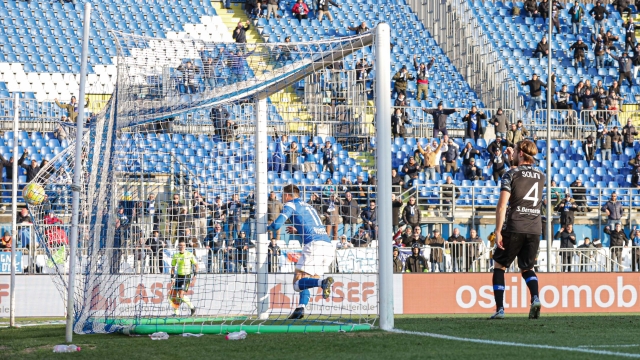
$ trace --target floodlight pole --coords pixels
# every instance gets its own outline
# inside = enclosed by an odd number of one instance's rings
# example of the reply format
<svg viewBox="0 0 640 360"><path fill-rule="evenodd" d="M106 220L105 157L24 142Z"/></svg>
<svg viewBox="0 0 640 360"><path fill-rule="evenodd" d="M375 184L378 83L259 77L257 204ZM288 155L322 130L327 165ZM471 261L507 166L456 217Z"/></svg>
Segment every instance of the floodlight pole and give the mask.
<svg viewBox="0 0 640 360"><path fill-rule="evenodd" d="M13 148L12 179L12 193L11 191L12 204L11 208L12 214L12 231L10 271L10 327L15 327L15 308L16 304L15 297L16 267L16 242L18 238L17 227L17 212L18 160L18 151L19 115L19 96L16 92L14 99L14 110L13 133L14 137Z"/></svg>
<svg viewBox="0 0 640 360"><path fill-rule="evenodd" d="M379 240L378 250L379 278L378 284L379 292L379 306L380 328L384 330L392 330L394 326L393 281L393 273L392 269L393 253L389 239L393 232L392 221L392 210L391 197L392 193L391 172L392 167L391 156L391 105L390 96L391 92L390 83L390 26L385 23L379 23L375 30L376 79L375 84L376 130L376 145L377 191Z"/></svg>
<svg viewBox="0 0 640 360"><path fill-rule="evenodd" d="M255 113L256 113L255 144L255 148L259 149L255 154L256 167L254 200L256 204L255 220L256 224L255 228L256 238L257 294L257 311L259 319L267 319L269 315L268 278L268 266L267 255L268 249L267 216L268 185L267 182L267 150L268 145L267 118L267 103L266 98L256 98Z"/></svg>
<svg viewBox="0 0 640 360"><path fill-rule="evenodd" d="M553 0L551 0L549 4L549 22L548 41L549 45L547 79L547 107L546 111L547 129L546 152L546 176L546 197L547 201L546 220L546 243L547 272L551 272L551 253L553 221L553 212L551 197L551 174L550 170L552 165L551 162L551 106L553 94L556 90L550 88L552 71L552 58L553 44L552 40L553 32L553 21L552 16L553 4Z"/></svg>
<svg viewBox="0 0 640 360"><path fill-rule="evenodd" d="M83 189L82 180L83 171L82 166L82 150L84 126L85 88L87 73L87 66L91 5L88 1L84 7L84 15L82 47L80 77L78 101L78 112L76 120L76 132L75 155L74 173L72 187L72 223L69 246L70 250L69 259L69 273L67 299L66 330L65 340L71 343L73 335L74 303L76 264L76 258L79 228L80 196L80 191Z"/></svg>

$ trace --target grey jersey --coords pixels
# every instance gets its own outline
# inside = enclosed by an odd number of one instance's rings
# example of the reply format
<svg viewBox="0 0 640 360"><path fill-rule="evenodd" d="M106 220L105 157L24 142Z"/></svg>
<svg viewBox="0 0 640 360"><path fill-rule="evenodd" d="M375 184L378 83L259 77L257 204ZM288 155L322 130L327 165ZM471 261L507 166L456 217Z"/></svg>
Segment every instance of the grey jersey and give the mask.
<svg viewBox="0 0 640 360"><path fill-rule="evenodd" d="M504 174L501 181L501 191L506 191L510 192L509 203L503 229L509 232L540 235L542 227L541 219L541 211L543 191L545 181L545 177L544 173L530 165L523 165L515 168L511 169Z"/></svg>

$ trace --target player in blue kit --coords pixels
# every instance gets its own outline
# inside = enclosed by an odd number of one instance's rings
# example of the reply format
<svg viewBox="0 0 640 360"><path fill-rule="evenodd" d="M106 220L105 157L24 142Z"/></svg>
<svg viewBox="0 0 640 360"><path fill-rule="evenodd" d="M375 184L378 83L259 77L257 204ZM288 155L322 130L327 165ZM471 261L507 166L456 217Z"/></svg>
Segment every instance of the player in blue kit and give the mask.
<svg viewBox="0 0 640 360"><path fill-rule="evenodd" d="M276 220L266 230L274 232L280 229L288 219L292 225L285 228L289 234L299 234L302 240L303 249L295 270L293 285L295 291L300 293L299 305L288 319L302 319L304 315L304 310L310 299L311 294L309 289L321 286L323 293L323 298L328 299L331 292L331 286L335 280L331 277L321 279L327 269L334 260L335 250L323 224L318 214L314 208L299 198L300 194L299 188L292 184L283 187L283 200L285 204L282 211Z"/></svg>

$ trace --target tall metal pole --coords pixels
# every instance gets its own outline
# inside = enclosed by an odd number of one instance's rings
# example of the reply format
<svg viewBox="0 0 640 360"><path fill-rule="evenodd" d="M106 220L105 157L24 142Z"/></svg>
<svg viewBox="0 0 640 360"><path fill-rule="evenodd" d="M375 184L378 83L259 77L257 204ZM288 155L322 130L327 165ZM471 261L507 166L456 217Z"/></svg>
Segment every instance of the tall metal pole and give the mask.
<svg viewBox="0 0 640 360"><path fill-rule="evenodd" d="M391 197L392 193L391 172L392 168L391 149L391 105L390 96L391 92L390 81L390 26L384 22L376 26L375 47L376 60L375 65L376 69L375 94L376 118L376 147L377 190L379 238L383 240L379 244L378 248L379 266L379 305L380 327L384 330L392 330L394 326L393 283L393 271L392 267L393 253L391 245L387 240L393 234Z"/></svg>
<svg viewBox="0 0 640 360"><path fill-rule="evenodd" d="M67 300L66 337L66 342L71 342L73 335L74 301L76 266L76 255L79 229L80 191L84 189L82 182L82 176L83 172L82 165L82 148L84 129L85 86L87 74L87 66L91 4L87 1L84 8L83 36L82 47L78 107L78 113L76 121L76 147L73 182L72 187L73 192L72 203L72 221L71 234L69 246L70 247L69 274Z"/></svg>
<svg viewBox="0 0 640 360"><path fill-rule="evenodd" d="M547 272L551 272L551 255L553 220L553 212L551 197L551 174L550 170L552 165L551 160L551 106L553 93L556 90L550 88L551 83L552 65L552 57L553 43L552 39L553 33L553 21L552 16L553 4L553 0L549 0L549 20L548 43L549 43L547 88L547 109L546 113L547 129L546 152L546 161L547 165L546 180L547 216L546 228L547 246L546 250L547 260Z"/></svg>
<svg viewBox="0 0 640 360"><path fill-rule="evenodd" d="M11 208L12 214L12 230L11 253L10 286L10 325L11 327L15 326L15 308L16 304L15 297L15 291L16 273L15 269L16 265L16 242L18 238L17 227L17 205L18 153L19 129L19 96L16 92L14 99L14 114L13 133L14 137L13 152L12 175L12 190L11 194L12 198L12 204Z"/></svg>
<svg viewBox="0 0 640 360"><path fill-rule="evenodd" d="M267 150L268 145L267 132L267 103L266 99L258 99L255 107L256 117L255 141L257 150L255 155L256 163L255 190L254 194L256 205L255 222L256 220L256 247L257 269L257 311L259 318L264 319L268 318L269 314L268 281L268 264L267 260L268 244L269 241L267 231L267 201L268 197L267 170Z"/></svg>

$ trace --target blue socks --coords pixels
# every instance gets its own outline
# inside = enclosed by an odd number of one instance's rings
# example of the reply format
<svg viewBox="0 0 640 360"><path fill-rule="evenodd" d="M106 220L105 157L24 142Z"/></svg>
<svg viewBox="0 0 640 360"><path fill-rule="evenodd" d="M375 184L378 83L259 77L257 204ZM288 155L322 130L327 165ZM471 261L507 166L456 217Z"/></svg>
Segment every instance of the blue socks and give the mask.
<svg viewBox="0 0 640 360"><path fill-rule="evenodd" d="M322 282L322 280L313 278L303 278L299 280L294 284L294 289L297 291L303 291L311 288L320 287Z"/></svg>
<svg viewBox="0 0 640 360"><path fill-rule="evenodd" d="M309 290L304 290L300 292L299 307L306 307L310 299L310 296L311 294Z"/></svg>

